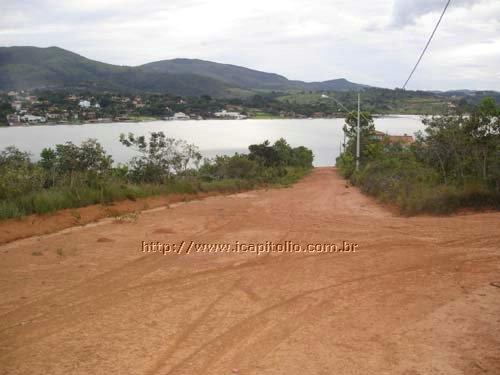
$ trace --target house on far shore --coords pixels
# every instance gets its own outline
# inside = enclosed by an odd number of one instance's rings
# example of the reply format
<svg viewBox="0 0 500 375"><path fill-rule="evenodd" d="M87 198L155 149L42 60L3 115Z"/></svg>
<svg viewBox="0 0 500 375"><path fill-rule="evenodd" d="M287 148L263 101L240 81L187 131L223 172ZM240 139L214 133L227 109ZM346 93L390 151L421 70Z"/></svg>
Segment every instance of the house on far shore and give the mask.
<svg viewBox="0 0 500 375"><path fill-rule="evenodd" d="M81 100L79 103L79 106L82 108L90 108L91 105L90 101L85 100Z"/></svg>
<svg viewBox="0 0 500 375"><path fill-rule="evenodd" d="M387 135L387 134L381 131L375 130L374 135L373 133L373 138L378 141L383 141Z"/></svg>
<svg viewBox="0 0 500 375"><path fill-rule="evenodd" d="M389 138L389 143L394 144L399 143L403 145L411 145L415 141L413 137L413 136L405 134L401 135L390 135Z"/></svg>
<svg viewBox="0 0 500 375"><path fill-rule="evenodd" d="M42 116L37 116L29 114L23 115L25 116L20 117L21 121L26 122L24 123L35 124L44 123L46 122L46 118Z"/></svg>
<svg viewBox="0 0 500 375"><path fill-rule="evenodd" d="M164 119L166 120L190 120L191 118L189 116L182 112L177 112L172 117L168 117Z"/></svg>
<svg viewBox="0 0 500 375"><path fill-rule="evenodd" d="M245 119L248 117L237 112L229 112L225 110L221 110L223 111L216 112L215 111L214 116L219 118L234 119L239 119L237 120Z"/></svg>
<svg viewBox="0 0 500 375"><path fill-rule="evenodd" d="M379 141L388 143L389 144L398 144L398 143L406 146L410 145L415 142L413 136L405 134L401 135L390 135L381 131L375 130L373 137L375 139Z"/></svg>
<svg viewBox="0 0 500 375"><path fill-rule="evenodd" d="M16 126L21 125L21 117L17 114L11 114L7 115L7 122L9 126Z"/></svg>

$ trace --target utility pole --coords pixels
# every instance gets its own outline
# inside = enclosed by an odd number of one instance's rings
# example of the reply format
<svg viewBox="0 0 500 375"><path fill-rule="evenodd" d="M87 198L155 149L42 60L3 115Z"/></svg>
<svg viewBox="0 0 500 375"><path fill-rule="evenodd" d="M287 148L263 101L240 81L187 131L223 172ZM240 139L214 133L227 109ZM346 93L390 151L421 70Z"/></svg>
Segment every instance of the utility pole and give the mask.
<svg viewBox="0 0 500 375"><path fill-rule="evenodd" d="M356 153L356 172L359 168L360 150L360 94L358 91L358 103L357 122L357 134Z"/></svg>
<svg viewBox="0 0 500 375"><path fill-rule="evenodd" d="M346 134L344 130L343 132L343 150L345 153L346 143Z"/></svg>

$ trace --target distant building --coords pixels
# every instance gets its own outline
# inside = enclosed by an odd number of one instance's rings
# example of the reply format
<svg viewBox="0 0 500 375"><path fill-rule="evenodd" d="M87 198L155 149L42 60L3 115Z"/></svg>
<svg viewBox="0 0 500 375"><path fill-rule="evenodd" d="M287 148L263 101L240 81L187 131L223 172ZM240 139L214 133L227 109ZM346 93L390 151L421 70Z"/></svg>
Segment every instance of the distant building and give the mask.
<svg viewBox="0 0 500 375"><path fill-rule="evenodd" d="M375 130L373 137L374 139L379 141L383 141L387 135L387 134L381 131Z"/></svg>
<svg viewBox="0 0 500 375"><path fill-rule="evenodd" d="M328 95L323 93L321 96L321 98L329 98L329 96Z"/></svg>
<svg viewBox="0 0 500 375"><path fill-rule="evenodd" d="M143 108L145 106L142 102L142 101L141 97L137 96L133 99L133 102L132 102L135 108Z"/></svg>
<svg viewBox="0 0 500 375"><path fill-rule="evenodd" d="M90 120L95 120L97 118L96 113L91 111L92 112L84 112L83 115L85 119Z"/></svg>
<svg viewBox="0 0 500 375"><path fill-rule="evenodd" d="M190 116L189 116L182 112L178 112L173 115L174 116L169 117L166 117L165 120L189 120L191 119Z"/></svg>
<svg viewBox="0 0 500 375"><path fill-rule="evenodd" d="M380 141L385 142L388 144L397 144L408 145L413 144L414 140L413 136L405 134L401 135L390 135L381 131L375 130L373 137L376 140Z"/></svg>
<svg viewBox="0 0 500 375"><path fill-rule="evenodd" d="M22 102L18 100L16 100L11 103L12 108L16 110L17 111L19 111L22 107Z"/></svg>
<svg viewBox="0 0 500 375"><path fill-rule="evenodd" d="M22 121L26 123L33 124L45 123L46 122L46 118L42 116L38 116L27 114L20 118L21 120Z"/></svg>
<svg viewBox="0 0 500 375"><path fill-rule="evenodd" d="M402 144L403 145L412 145L410 144L414 143L414 137L406 134L403 135L390 135L389 138L389 143L393 144L398 143Z"/></svg>
<svg viewBox="0 0 500 375"><path fill-rule="evenodd" d="M91 105L90 101L85 100L81 100L79 103L79 106L82 108L90 108Z"/></svg>
<svg viewBox="0 0 500 375"><path fill-rule="evenodd" d="M248 117L237 112L229 112L225 110L221 110L223 111L216 112L215 111L214 116L219 118L236 119L244 119Z"/></svg>
<svg viewBox="0 0 500 375"><path fill-rule="evenodd" d="M7 115L7 122L9 126L13 126L20 125L21 123L21 119L19 115L15 114L11 114Z"/></svg>
<svg viewBox="0 0 500 375"><path fill-rule="evenodd" d="M47 119L53 120L57 120L61 118L61 115L58 113L47 113L46 115Z"/></svg>

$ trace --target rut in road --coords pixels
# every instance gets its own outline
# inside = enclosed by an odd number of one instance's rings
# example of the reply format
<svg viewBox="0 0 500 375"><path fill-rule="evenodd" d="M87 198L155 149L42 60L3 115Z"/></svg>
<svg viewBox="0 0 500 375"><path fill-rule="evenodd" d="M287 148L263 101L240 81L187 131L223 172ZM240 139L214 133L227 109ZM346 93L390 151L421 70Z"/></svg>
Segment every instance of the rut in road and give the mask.
<svg viewBox="0 0 500 375"><path fill-rule="evenodd" d="M291 188L261 190L188 202L168 209L143 212L135 222L119 223L109 221L46 236L35 237L0 246L0 366L6 374L50 373L55 374L121 373L126 374L222 374L237 369L242 374L365 373L473 373L478 366L492 373L500 372L500 360L494 349L500 346L498 288L490 286L500 275L499 213L482 213L444 217L400 217L346 184L332 168L319 168ZM292 241L299 244L353 242L360 244L357 253L204 254L163 255L142 253L141 241L179 242L192 240L201 243L252 243ZM44 255L37 257L30 255L35 247ZM64 249L64 256L57 255L55 249Z"/></svg>

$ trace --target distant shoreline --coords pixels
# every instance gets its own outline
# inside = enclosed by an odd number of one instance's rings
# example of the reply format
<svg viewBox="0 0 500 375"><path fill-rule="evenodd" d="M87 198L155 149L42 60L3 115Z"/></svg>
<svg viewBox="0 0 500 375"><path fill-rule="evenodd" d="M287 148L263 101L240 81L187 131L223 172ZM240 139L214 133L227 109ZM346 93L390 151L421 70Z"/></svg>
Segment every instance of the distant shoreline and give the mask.
<svg viewBox="0 0 500 375"><path fill-rule="evenodd" d="M271 121L310 120L327 120L342 119L346 117L326 117L322 118L250 118L237 120L233 119L212 119L214 118L199 120L194 119L186 120L165 120L160 118L158 119L133 120L111 121L92 121L60 123L49 122L37 124L25 124L6 126L0 126L0 129L7 128L27 128L47 126L77 126L94 125L125 124L146 123L155 122L176 123L180 124L185 123L218 121L236 121L240 122L249 121ZM391 118L400 117L404 118L417 116L422 117L427 115L419 114L376 114L372 115L374 119L379 118Z"/></svg>

